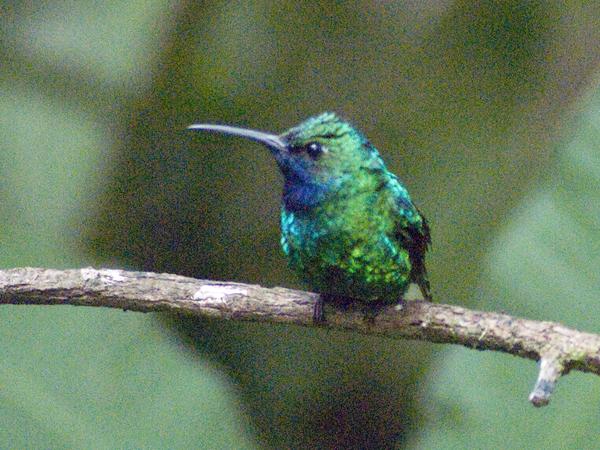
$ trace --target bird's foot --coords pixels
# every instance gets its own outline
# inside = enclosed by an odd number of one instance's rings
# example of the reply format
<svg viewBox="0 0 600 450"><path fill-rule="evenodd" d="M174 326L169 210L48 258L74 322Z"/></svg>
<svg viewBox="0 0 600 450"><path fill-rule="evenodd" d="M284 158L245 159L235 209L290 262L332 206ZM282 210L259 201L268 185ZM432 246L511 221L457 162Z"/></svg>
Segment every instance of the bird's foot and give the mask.
<svg viewBox="0 0 600 450"><path fill-rule="evenodd" d="M320 325L326 322L324 311L324 305L325 301L324 298L324 294L320 294L317 299L314 306L313 313L313 323L316 325Z"/></svg>
<svg viewBox="0 0 600 450"><path fill-rule="evenodd" d="M364 316L364 319L367 324L371 325L375 323L375 319L376 317L386 305L385 303L375 302L370 303L366 304L362 307L362 311Z"/></svg>
<svg viewBox="0 0 600 450"><path fill-rule="evenodd" d="M326 317L325 319L324 305L327 304L331 305L337 309L346 310L352 307L354 300L350 298L338 295L325 293L321 293L318 298L314 306L313 315L313 320L315 324L323 324L327 322Z"/></svg>

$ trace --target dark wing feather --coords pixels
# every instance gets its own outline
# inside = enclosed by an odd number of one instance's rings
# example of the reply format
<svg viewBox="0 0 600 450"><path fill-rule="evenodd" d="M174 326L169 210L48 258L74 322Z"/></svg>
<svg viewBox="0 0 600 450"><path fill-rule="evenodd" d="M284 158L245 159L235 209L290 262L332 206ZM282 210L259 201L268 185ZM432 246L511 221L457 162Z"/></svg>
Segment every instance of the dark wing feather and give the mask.
<svg viewBox="0 0 600 450"><path fill-rule="evenodd" d="M400 197L396 202L398 209L398 220L396 230L396 237L401 240L403 245L408 251L412 268L410 276L412 282L417 283L421 290L426 300L431 301L432 298L430 290L430 286L425 265L425 254L431 244L430 228L425 218L408 198Z"/></svg>

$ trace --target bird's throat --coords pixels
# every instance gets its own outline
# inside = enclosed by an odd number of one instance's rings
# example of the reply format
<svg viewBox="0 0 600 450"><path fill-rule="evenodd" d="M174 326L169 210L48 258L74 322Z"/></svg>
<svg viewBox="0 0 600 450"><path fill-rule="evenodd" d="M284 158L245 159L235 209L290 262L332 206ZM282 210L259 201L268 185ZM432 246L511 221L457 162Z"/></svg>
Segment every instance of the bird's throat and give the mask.
<svg viewBox="0 0 600 450"><path fill-rule="evenodd" d="M290 180L285 181L283 195L283 203L286 210L293 212L308 211L317 206L325 200L330 189L330 185L307 182L301 182Z"/></svg>

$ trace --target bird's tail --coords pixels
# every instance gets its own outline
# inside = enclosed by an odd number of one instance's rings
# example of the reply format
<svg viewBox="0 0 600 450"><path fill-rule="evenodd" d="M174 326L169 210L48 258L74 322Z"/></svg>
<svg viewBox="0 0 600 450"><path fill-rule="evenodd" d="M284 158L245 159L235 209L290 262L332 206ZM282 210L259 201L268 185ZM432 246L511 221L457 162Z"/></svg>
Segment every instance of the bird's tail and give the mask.
<svg viewBox="0 0 600 450"><path fill-rule="evenodd" d="M417 279L417 283L425 300L431 302L432 300L431 290L429 281L425 276L418 280Z"/></svg>
<svg viewBox="0 0 600 450"><path fill-rule="evenodd" d="M419 270L413 271L412 276L412 281L418 285L423 297L427 301L432 301L432 297L430 283L425 268L422 264Z"/></svg>

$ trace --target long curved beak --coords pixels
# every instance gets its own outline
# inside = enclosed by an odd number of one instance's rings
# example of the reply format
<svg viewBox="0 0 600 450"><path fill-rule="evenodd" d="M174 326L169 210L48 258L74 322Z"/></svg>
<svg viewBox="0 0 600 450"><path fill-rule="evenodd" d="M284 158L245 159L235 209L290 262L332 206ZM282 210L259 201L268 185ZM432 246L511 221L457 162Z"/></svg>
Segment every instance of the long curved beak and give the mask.
<svg viewBox="0 0 600 450"><path fill-rule="evenodd" d="M285 143L279 136L272 134L255 130L246 129L224 125L208 124L193 124L188 127L188 129L221 133L246 138L267 146L269 149L277 151L282 151L286 149Z"/></svg>

